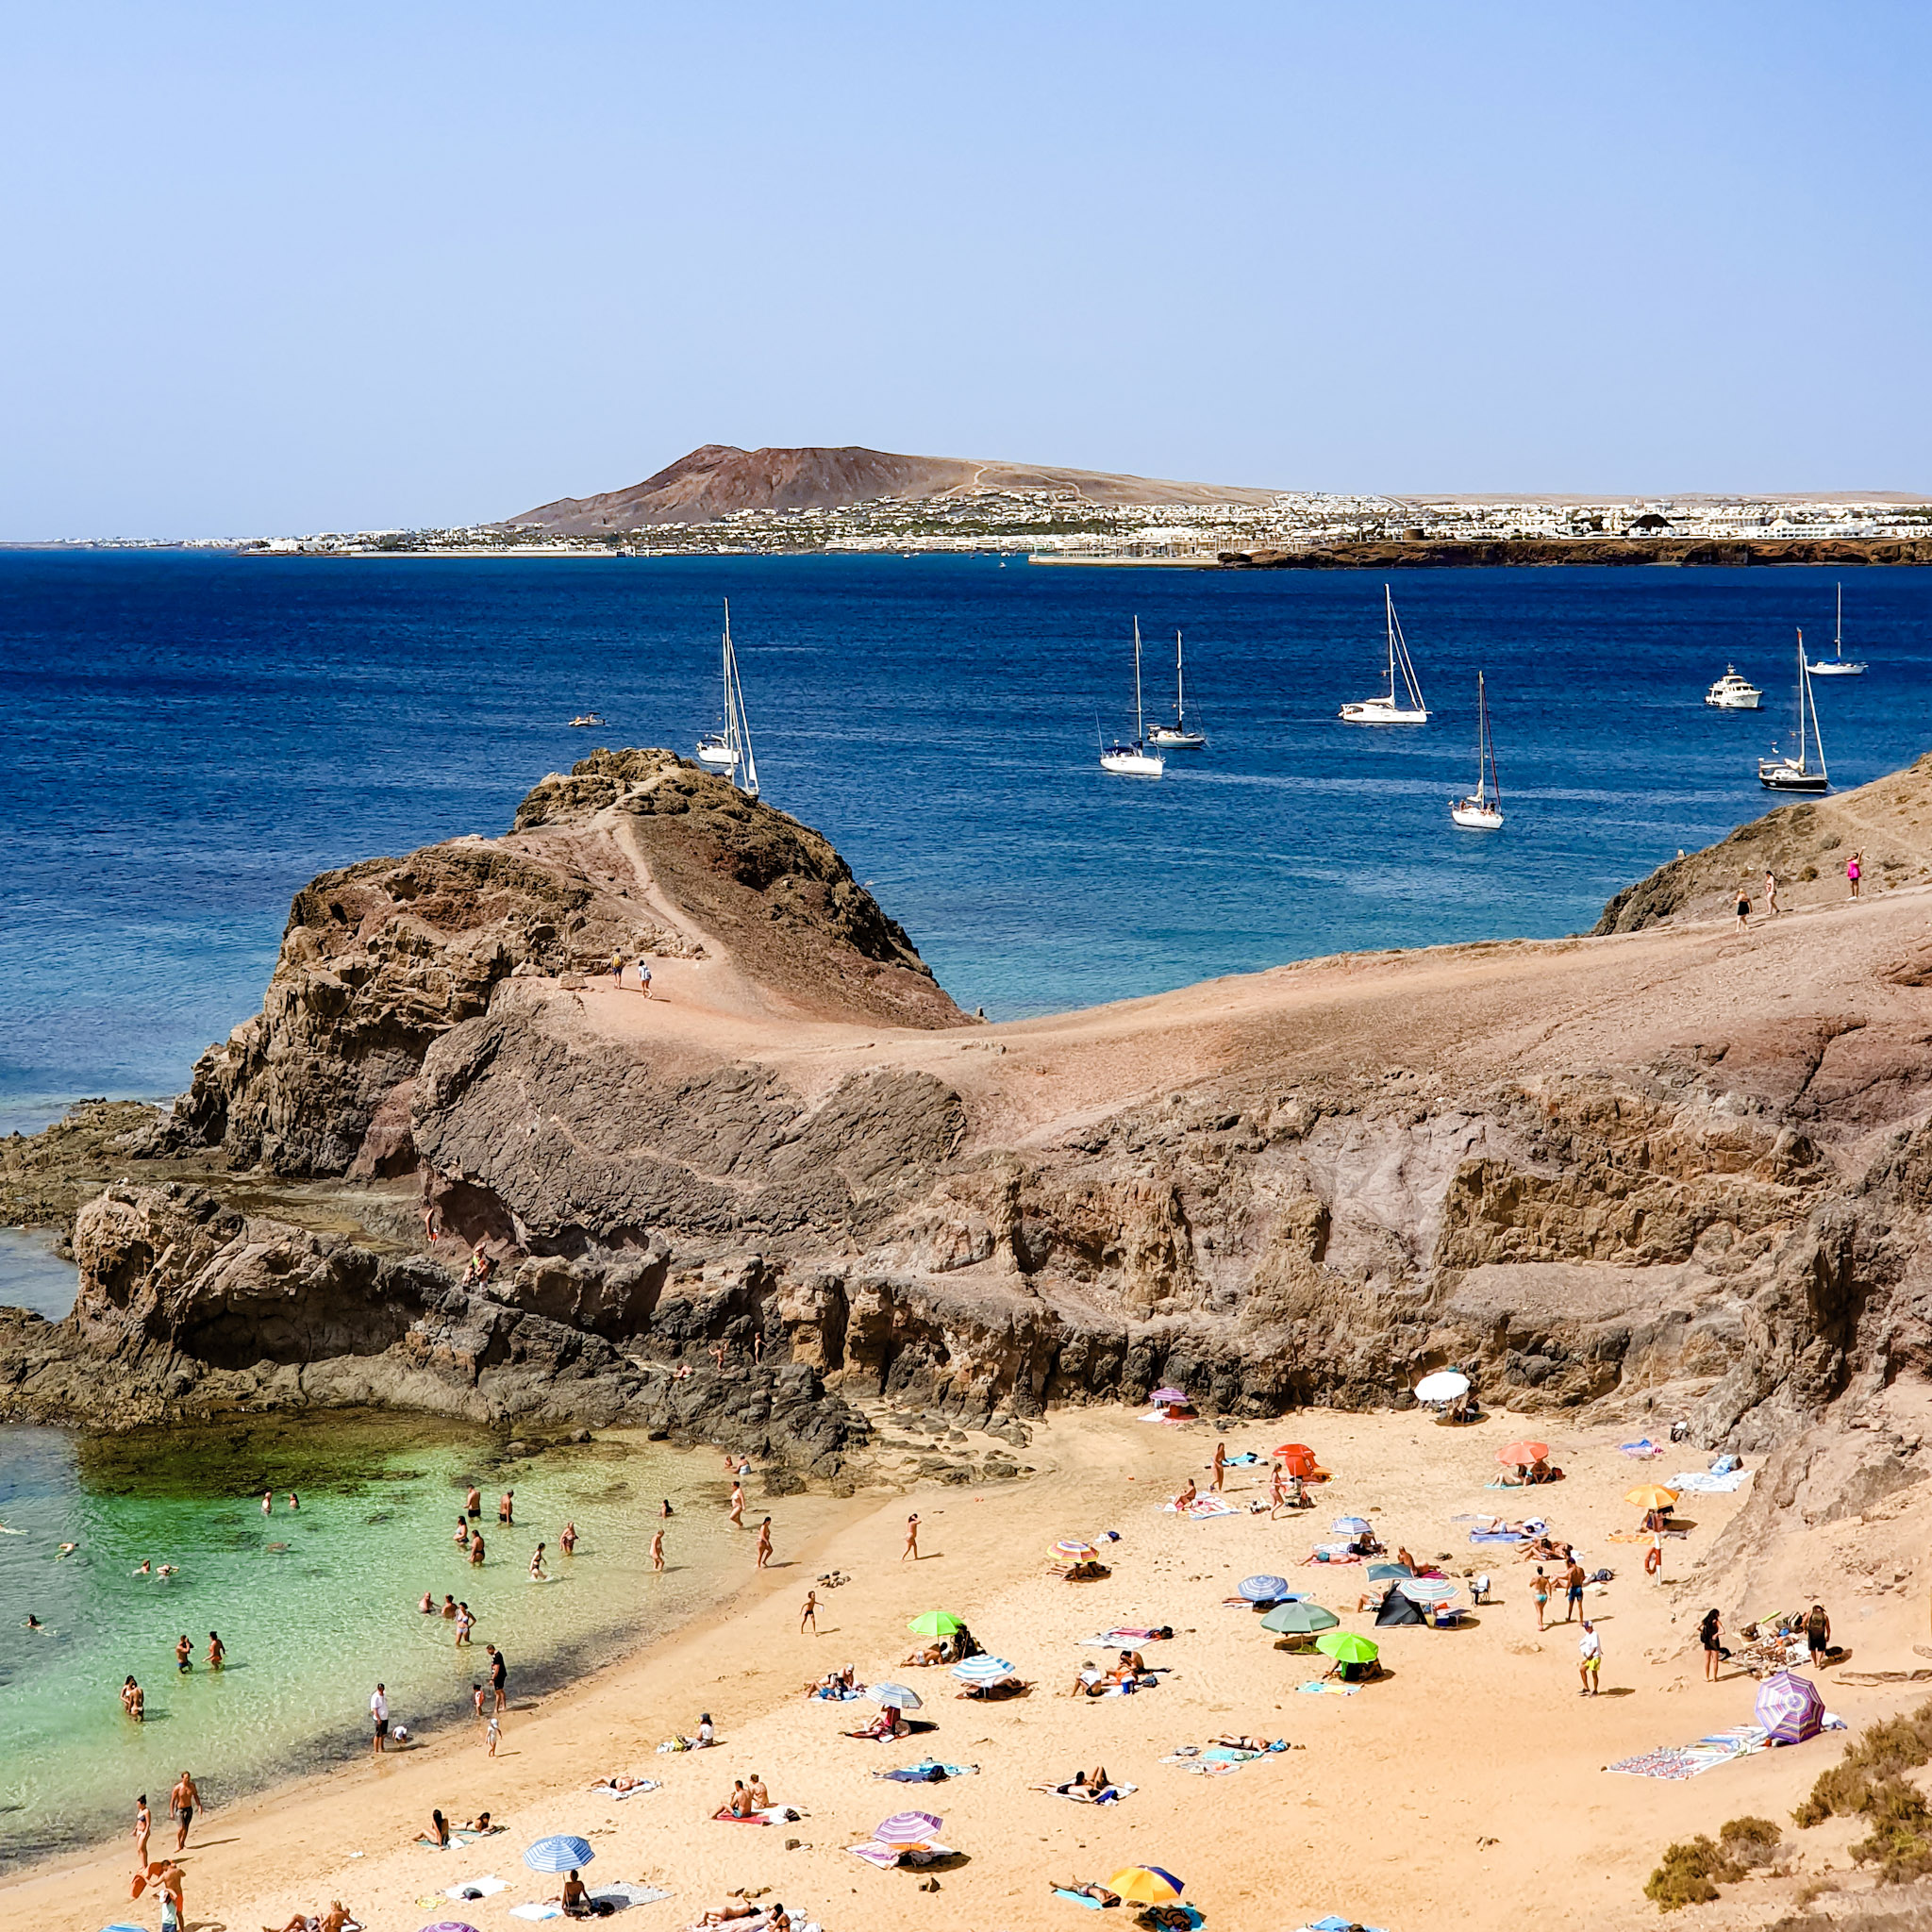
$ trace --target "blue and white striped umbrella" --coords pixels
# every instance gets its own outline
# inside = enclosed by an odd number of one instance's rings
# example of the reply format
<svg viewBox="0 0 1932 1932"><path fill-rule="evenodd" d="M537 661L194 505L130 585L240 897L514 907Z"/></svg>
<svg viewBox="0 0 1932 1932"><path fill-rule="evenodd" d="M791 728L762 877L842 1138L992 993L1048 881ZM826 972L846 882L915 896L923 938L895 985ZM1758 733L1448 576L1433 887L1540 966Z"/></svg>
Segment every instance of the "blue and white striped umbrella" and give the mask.
<svg viewBox="0 0 1932 1932"><path fill-rule="evenodd" d="M1289 1586L1286 1578L1266 1574L1256 1574L1243 1579L1238 1587L1240 1595L1251 1603L1271 1603L1279 1601L1288 1593Z"/></svg>
<svg viewBox="0 0 1932 1932"><path fill-rule="evenodd" d="M552 1874L562 1873L587 1865L596 1854L586 1840L576 1836L559 1835L541 1839L528 1847L524 1855L524 1862L533 1870Z"/></svg>
<svg viewBox="0 0 1932 1932"><path fill-rule="evenodd" d="M983 1685L1000 1682L1018 1674L1012 1662L984 1654L965 1660L952 1668L951 1674L966 1683Z"/></svg>
<svg viewBox="0 0 1932 1932"><path fill-rule="evenodd" d="M917 1709L923 1707L923 1702L918 1693L908 1687L888 1683L871 1685L864 1693L872 1701L882 1706L905 1709Z"/></svg>
<svg viewBox="0 0 1932 1932"><path fill-rule="evenodd" d="M1445 1603L1458 1593L1458 1587L1445 1578L1410 1577L1398 1580L1395 1585L1397 1591L1411 1601L1423 1605L1438 1605Z"/></svg>
<svg viewBox="0 0 1932 1932"><path fill-rule="evenodd" d="M1335 1532L1357 1534L1370 1530L1371 1525L1367 1520L1357 1516L1345 1516L1335 1519L1331 1524L1331 1530Z"/></svg>

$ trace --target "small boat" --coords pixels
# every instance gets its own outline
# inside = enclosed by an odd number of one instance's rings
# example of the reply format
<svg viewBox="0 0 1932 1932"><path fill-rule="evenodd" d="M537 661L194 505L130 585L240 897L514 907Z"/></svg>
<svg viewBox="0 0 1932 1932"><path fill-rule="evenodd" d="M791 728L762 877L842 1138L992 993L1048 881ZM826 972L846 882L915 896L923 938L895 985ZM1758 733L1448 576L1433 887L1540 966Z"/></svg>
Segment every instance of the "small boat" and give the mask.
<svg viewBox="0 0 1932 1932"><path fill-rule="evenodd" d="M606 722L600 714L592 712L576 716L569 721L570 728L578 728L601 726Z"/></svg>
<svg viewBox="0 0 1932 1932"><path fill-rule="evenodd" d="M1174 724L1158 724L1148 735L1148 741L1164 749L1200 749L1206 746L1205 733L1188 724L1185 709L1182 633L1176 630L1176 714Z"/></svg>
<svg viewBox="0 0 1932 1932"><path fill-rule="evenodd" d="M1116 740L1112 746L1102 746L1100 763L1103 770L1115 774L1158 778L1164 773L1164 758L1147 750L1142 717L1141 668L1141 638L1136 616L1133 628L1135 666L1137 738L1128 744Z"/></svg>
<svg viewBox="0 0 1932 1932"><path fill-rule="evenodd" d="M1478 671L1478 783L1473 794L1451 801L1450 811L1453 823L1460 828L1484 831L1501 830L1504 821L1494 763L1493 741L1488 719L1484 675Z"/></svg>
<svg viewBox="0 0 1932 1932"><path fill-rule="evenodd" d="M1725 674L1708 688L1704 702L1711 708L1736 709L1759 709L1763 692L1736 672L1735 666L1727 665Z"/></svg>
<svg viewBox="0 0 1932 1932"><path fill-rule="evenodd" d="M741 684L729 627L728 599L724 602L722 650L724 698L724 729L701 737L695 748L696 760L706 769L731 776L733 783L752 797L758 796L759 787L744 706Z"/></svg>
<svg viewBox="0 0 1932 1932"><path fill-rule="evenodd" d="M1393 610L1390 588L1385 582L1385 608L1388 647L1389 693L1344 705L1338 714L1341 721L1366 724L1420 724L1427 723L1428 714L1400 625ZM1398 675L1401 680L1401 693L1398 697Z"/></svg>
<svg viewBox="0 0 1932 1932"><path fill-rule="evenodd" d="M1764 788L1782 792L1821 793L1828 790L1828 778L1802 639L1800 630L1797 644L1799 751L1796 758L1777 757L1775 744L1773 758L1758 760L1757 775ZM1808 748L1814 742L1818 753L1815 768L1808 761Z"/></svg>
<svg viewBox="0 0 1932 1932"><path fill-rule="evenodd" d="M1835 627L1834 657L1813 662L1807 667L1813 676L1848 676L1864 675L1868 667L1865 662L1848 662L1842 658L1842 584L1837 586L1837 619Z"/></svg>

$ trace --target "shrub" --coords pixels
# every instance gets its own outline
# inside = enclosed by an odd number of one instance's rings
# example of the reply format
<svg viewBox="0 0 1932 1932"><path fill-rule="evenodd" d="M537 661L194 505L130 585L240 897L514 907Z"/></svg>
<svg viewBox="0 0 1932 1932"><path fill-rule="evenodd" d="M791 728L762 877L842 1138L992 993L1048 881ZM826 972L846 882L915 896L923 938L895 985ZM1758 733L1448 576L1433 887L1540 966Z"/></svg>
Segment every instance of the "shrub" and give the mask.
<svg viewBox="0 0 1932 1932"><path fill-rule="evenodd" d="M1932 1808L1917 1789L1893 1775L1873 1785L1864 1809L1874 1824L1870 1836L1851 1845L1852 1857L1860 1862L1877 1863L1884 1882L1899 1885L1932 1873Z"/></svg>
<svg viewBox="0 0 1932 1932"><path fill-rule="evenodd" d="M1726 1822L1720 1829L1720 1848L1734 1863L1745 1868L1772 1863L1782 1838L1781 1828L1774 1822L1754 1816L1746 1816Z"/></svg>
<svg viewBox="0 0 1932 1932"><path fill-rule="evenodd" d="M1932 1762L1932 1702L1908 1716L1901 1716L1871 1726L1855 1741L1847 1745L1840 1763L1818 1777L1810 1794L1791 1815L1801 1826L1814 1825L1834 1815L1857 1815L1872 1810L1875 1788L1899 1781L1901 1773Z"/></svg>
<svg viewBox="0 0 1932 1932"><path fill-rule="evenodd" d="M1744 1867L1732 1862L1726 1852L1702 1833L1688 1843L1672 1843L1644 1887L1644 1895L1657 1904L1660 1911L1669 1912L1688 1905L1710 1903L1720 1896L1716 1880L1732 1881L1744 1875Z"/></svg>

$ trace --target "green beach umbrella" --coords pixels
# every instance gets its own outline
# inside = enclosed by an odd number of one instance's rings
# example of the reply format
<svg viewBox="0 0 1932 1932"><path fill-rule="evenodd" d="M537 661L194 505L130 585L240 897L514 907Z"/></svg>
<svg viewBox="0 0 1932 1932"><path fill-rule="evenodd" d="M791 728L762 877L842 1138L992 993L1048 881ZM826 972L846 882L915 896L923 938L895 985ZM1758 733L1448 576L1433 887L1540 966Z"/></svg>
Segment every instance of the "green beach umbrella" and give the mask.
<svg viewBox="0 0 1932 1932"><path fill-rule="evenodd" d="M1372 1641L1352 1632L1336 1629L1316 1637L1316 1648L1339 1661L1346 1663L1359 1663L1375 1660L1379 1656L1378 1646Z"/></svg>
<svg viewBox="0 0 1932 1932"><path fill-rule="evenodd" d="M1336 1614L1310 1601L1280 1605L1260 1619L1262 1628L1279 1634L1311 1634L1335 1628L1340 1621Z"/></svg>
<svg viewBox="0 0 1932 1932"><path fill-rule="evenodd" d="M957 1634L965 1627L960 1620L947 1611L934 1609L921 1614L909 1622L908 1627L912 1634L927 1638L947 1637Z"/></svg>

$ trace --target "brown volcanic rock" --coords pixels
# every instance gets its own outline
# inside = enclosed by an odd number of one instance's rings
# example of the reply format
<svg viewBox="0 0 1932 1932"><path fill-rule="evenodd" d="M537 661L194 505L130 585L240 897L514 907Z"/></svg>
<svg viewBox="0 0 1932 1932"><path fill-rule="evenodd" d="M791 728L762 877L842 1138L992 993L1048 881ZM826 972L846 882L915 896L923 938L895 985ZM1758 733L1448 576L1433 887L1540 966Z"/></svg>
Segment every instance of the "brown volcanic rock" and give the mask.
<svg viewBox="0 0 1932 1932"><path fill-rule="evenodd" d="M1378 540L1282 550L1271 549L1222 553L1221 563L1231 568L1277 569L1390 569L1542 565L1632 566L1661 563L1730 567L1799 563L1845 567L1932 563L1932 538L1889 539L1822 537L1761 539L1605 538Z"/></svg>
<svg viewBox="0 0 1932 1932"><path fill-rule="evenodd" d="M1071 502L1108 505L1266 504L1276 492L1048 467L889 454L856 446L742 449L705 444L638 485L580 499L564 498L505 520L511 526L546 528L567 535L634 529L660 524L702 523L742 509L831 508L881 500L926 499L991 491L1027 493L1049 491Z"/></svg>

